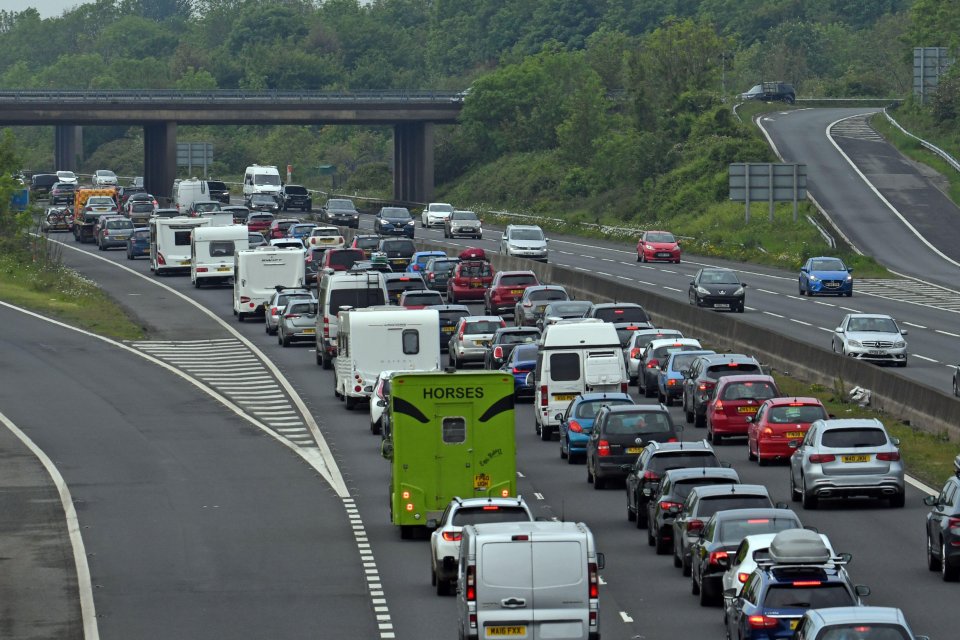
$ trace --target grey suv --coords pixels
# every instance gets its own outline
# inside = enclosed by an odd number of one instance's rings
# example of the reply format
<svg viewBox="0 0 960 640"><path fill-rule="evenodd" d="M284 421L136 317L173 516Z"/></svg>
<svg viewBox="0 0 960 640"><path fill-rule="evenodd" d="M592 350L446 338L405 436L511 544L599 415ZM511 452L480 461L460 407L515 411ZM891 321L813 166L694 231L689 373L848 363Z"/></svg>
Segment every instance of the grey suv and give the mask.
<svg viewBox="0 0 960 640"><path fill-rule="evenodd" d="M741 354L712 354L698 357L690 366L688 370L684 371L682 404L686 422L695 424L696 428L706 428L706 408L713 396L717 382L722 377L728 375L763 374L761 366L753 357Z"/></svg>

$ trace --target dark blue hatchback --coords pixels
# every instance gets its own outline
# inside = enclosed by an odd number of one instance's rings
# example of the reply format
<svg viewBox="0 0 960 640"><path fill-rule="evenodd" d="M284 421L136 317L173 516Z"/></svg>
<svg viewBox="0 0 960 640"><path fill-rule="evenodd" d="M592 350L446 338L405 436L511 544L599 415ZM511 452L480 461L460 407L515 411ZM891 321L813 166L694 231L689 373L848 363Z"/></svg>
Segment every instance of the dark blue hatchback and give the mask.
<svg viewBox="0 0 960 640"><path fill-rule="evenodd" d="M514 396L518 399L525 398L532 399L534 395L534 385L527 383L528 374L535 369L538 347L535 343L527 345L520 345L515 348L506 362L500 369L509 372L513 375L515 382Z"/></svg>
<svg viewBox="0 0 960 640"><path fill-rule="evenodd" d="M142 256L149 257L150 253L150 229L144 227L140 228L135 228L131 236L127 241L127 258L132 260Z"/></svg>
<svg viewBox="0 0 960 640"><path fill-rule="evenodd" d="M573 399L564 413L559 425L560 447L560 457L568 460L570 464L583 460L586 454L586 445L592 431L595 419L601 408L607 406L635 404L634 400L626 393L593 393L583 394Z"/></svg>

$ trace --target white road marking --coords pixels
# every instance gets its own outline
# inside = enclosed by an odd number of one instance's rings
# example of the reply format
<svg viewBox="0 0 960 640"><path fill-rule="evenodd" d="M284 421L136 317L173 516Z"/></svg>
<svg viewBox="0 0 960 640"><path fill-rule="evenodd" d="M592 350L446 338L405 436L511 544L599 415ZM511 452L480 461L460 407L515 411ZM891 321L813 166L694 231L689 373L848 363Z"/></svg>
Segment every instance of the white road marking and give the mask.
<svg viewBox="0 0 960 640"><path fill-rule="evenodd" d="M831 329L823 327L816 327L819 329L826 332L830 333L834 333L835 332Z"/></svg>
<svg viewBox="0 0 960 640"><path fill-rule="evenodd" d="M806 326L812 326L812 324L804 321L792 318L790 318L790 321L799 324Z"/></svg>
<svg viewBox="0 0 960 640"><path fill-rule="evenodd" d="M609 258L605 258L601 257L600 259L603 261L612 262L616 262L616 260Z"/></svg>
<svg viewBox="0 0 960 640"><path fill-rule="evenodd" d="M632 281L634 280L632 278L625 276L615 276L619 279L620 279L633 282Z"/></svg>
<svg viewBox="0 0 960 640"><path fill-rule="evenodd" d="M905 321L900 322L905 325L906 325L920 329L927 329L927 327L922 325L916 324L909 322Z"/></svg>
<svg viewBox="0 0 960 640"><path fill-rule="evenodd" d="M522 472L518 471L516 472L519 478L525 478L525 476Z"/></svg>
<svg viewBox="0 0 960 640"><path fill-rule="evenodd" d="M681 292L682 290L677 288L666 286L662 286L663 289L665 289L677 292Z"/></svg>
<svg viewBox="0 0 960 640"><path fill-rule="evenodd" d="M960 334L955 333L937 329L939 330L935 330L935 332L952 337L960 338Z"/></svg>
<svg viewBox="0 0 960 640"><path fill-rule="evenodd" d="M640 264L635 265L639 268L648 269L652 270L656 268L651 266Z"/></svg>
<svg viewBox="0 0 960 640"><path fill-rule="evenodd" d="M832 303L824 302L816 300L813 300L814 303L819 305L832 307L837 306Z"/></svg>
<svg viewBox="0 0 960 640"><path fill-rule="evenodd" d="M773 295L781 295L777 292L771 291L764 289L757 288L756 291L765 293Z"/></svg>
<svg viewBox="0 0 960 640"><path fill-rule="evenodd" d="M779 318L784 318L785 316L775 313L767 311L763 311L764 314Z"/></svg>
<svg viewBox="0 0 960 640"><path fill-rule="evenodd" d="M852 313L862 313L861 311L856 309L841 306L838 308L848 311Z"/></svg>
<svg viewBox="0 0 960 640"><path fill-rule="evenodd" d="M612 274L604 272L596 272L598 276L599 275L609 277L613 277Z"/></svg>
<svg viewBox="0 0 960 640"><path fill-rule="evenodd" d="M752 307L748 306L745 306L745 309L748 310L753 311L757 311L757 308Z"/></svg>
<svg viewBox="0 0 960 640"><path fill-rule="evenodd" d="M939 364L939 361L928 357L917 354L911 354L913 358L918 358L932 363Z"/></svg>
<svg viewBox="0 0 960 640"><path fill-rule="evenodd" d="M620 610L619 614L621 618L624 623L630 623L634 622L633 618L629 616L626 612Z"/></svg>
<svg viewBox="0 0 960 640"><path fill-rule="evenodd" d="M534 497L535 496L537 500L544 500L544 496L540 493L534 493Z"/></svg>
<svg viewBox="0 0 960 640"><path fill-rule="evenodd" d="M660 271L664 273L668 273L675 274L679 272L677 272L672 270L664 269L661 268Z"/></svg>

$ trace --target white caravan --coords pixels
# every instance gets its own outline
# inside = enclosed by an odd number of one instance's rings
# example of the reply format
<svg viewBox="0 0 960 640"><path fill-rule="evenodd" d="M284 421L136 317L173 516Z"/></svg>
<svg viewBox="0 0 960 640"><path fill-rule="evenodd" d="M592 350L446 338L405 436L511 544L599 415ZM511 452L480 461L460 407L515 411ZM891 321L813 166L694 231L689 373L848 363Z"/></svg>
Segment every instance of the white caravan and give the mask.
<svg viewBox="0 0 960 640"><path fill-rule="evenodd" d="M180 271L190 271L192 263L191 242L192 234L195 229L209 225L210 221L206 219L190 218L183 216L168 218L154 217L150 219L150 268L157 275Z"/></svg>
<svg viewBox="0 0 960 640"><path fill-rule="evenodd" d="M249 249L249 233L246 225L208 226L195 229L191 238L191 281L197 289L203 284L212 283L224 283L234 276L234 256L239 251Z"/></svg>
<svg viewBox="0 0 960 640"><path fill-rule="evenodd" d="M439 312L434 309L411 310L393 306L378 306L369 308L341 310L338 315L337 356L335 362L335 394L345 400L347 409L352 409L359 401L369 399L378 375L387 370L421 371L426 370L438 371L440 367L439 326Z"/></svg>
<svg viewBox="0 0 960 640"><path fill-rule="evenodd" d="M243 184L243 193L245 198L249 198L252 194L268 194L275 197L280 196L281 186L281 180L279 172L275 166L263 166L255 164L247 167L245 172Z"/></svg>
<svg viewBox="0 0 960 640"><path fill-rule="evenodd" d="M262 247L258 249L239 251L235 256L233 298L233 312L241 322L248 316L263 313L266 305L278 286L291 288L304 286L305 272L304 250L268 247Z"/></svg>

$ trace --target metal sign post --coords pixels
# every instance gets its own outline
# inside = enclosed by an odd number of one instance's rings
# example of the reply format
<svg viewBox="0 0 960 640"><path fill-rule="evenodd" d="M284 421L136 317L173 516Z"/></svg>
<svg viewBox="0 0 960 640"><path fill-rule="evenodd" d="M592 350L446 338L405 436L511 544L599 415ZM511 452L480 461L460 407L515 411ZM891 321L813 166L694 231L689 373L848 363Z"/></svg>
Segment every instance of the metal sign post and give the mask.
<svg viewBox="0 0 960 640"><path fill-rule="evenodd" d="M750 223L750 202L766 200L769 204L769 221L774 222L775 202L793 202L793 219L796 223L798 216L798 200L807 198L806 187L806 165L791 163L731 163L728 170L729 200L745 203L745 222Z"/></svg>
<svg viewBox="0 0 960 640"><path fill-rule="evenodd" d="M182 167L187 167L188 171L188 175L193 175L193 165L202 166L204 178L208 177L208 170L213 160L213 146L211 143L202 142L198 143L177 143L177 166Z"/></svg>

